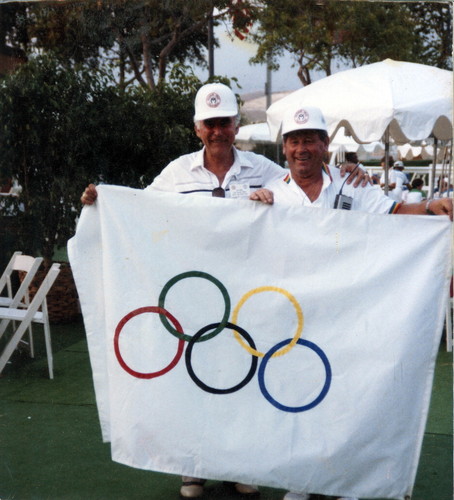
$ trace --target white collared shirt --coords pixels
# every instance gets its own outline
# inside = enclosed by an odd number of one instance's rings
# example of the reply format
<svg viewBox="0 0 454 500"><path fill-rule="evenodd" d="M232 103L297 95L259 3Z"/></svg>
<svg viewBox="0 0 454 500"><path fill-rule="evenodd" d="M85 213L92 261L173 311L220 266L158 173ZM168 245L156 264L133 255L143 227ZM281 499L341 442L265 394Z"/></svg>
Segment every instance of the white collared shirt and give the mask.
<svg viewBox="0 0 454 500"><path fill-rule="evenodd" d="M204 149L197 152L181 156L167 165L146 189L189 194L211 195L212 190L219 186L219 181L215 174L204 167ZM233 183L247 183L251 191L261 188L267 183L274 179L282 177L284 169L265 157L251 152L245 152L233 148L234 154L234 162L225 177L221 186L226 192L226 197L230 197L230 191L229 186Z"/></svg>
<svg viewBox="0 0 454 500"><path fill-rule="evenodd" d="M392 213L397 209L397 204L383 193L379 188L369 185L365 187L354 188L352 185L344 184L346 177L342 178L340 172L337 168L330 168L325 165L322 171L323 183L321 191L317 199L311 202L305 193L296 183L291 177L289 172L278 180L273 181L264 186L274 192L274 203L279 204L309 206L319 208L334 208L334 204L336 196L342 188L342 194L353 197L352 210L358 210L371 213Z"/></svg>

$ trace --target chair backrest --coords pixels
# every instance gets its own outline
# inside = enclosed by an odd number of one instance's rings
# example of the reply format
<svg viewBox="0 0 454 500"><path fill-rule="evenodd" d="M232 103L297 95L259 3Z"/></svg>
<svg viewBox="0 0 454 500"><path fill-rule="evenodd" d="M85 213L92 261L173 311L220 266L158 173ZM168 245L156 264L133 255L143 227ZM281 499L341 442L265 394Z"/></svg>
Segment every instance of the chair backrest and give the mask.
<svg viewBox="0 0 454 500"><path fill-rule="evenodd" d="M33 317L36 312L38 311L41 306L46 307L46 296L50 289L54 283L57 277L60 272L60 263L54 263L51 267L47 273L40 286L27 309L27 316Z"/></svg>
<svg viewBox="0 0 454 500"><path fill-rule="evenodd" d="M8 277L10 277L13 269L13 265L16 258L22 254L23 253L19 251L15 251L10 260L6 266L0 278L0 293L1 293L7 284Z"/></svg>
<svg viewBox="0 0 454 500"><path fill-rule="evenodd" d="M6 280L6 284L8 296L11 300L9 307L17 307L22 303L28 306L29 300L28 289L40 266L43 260L43 257L34 257L26 255L22 255L20 252L16 252L10 262L11 266L5 270ZM21 283L17 291L13 297L13 290L11 278L13 271L22 272L26 273L24 277L22 278Z"/></svg>
<svg viewBox="0 0 454 500"><path fill-rule="evenodd" d="M27 255L23 255L21 254L16 256L13 262L12 266L13 270L18 271L28 272L32 269L34 262L39 258L37 258ZM40 258L42 262L42 258Z"/></svg>

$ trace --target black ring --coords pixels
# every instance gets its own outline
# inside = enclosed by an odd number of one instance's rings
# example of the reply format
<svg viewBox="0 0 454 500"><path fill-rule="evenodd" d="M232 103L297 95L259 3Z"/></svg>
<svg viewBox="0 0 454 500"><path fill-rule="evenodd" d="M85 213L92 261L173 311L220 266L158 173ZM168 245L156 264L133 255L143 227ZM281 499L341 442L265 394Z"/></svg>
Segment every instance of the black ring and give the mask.
<svg viewBox="0 0 454 500"><path fill-rule="evenodd" d="M229 394L237 391L248 384L255 374L257 368L258 360L257 356L252 356L251 368L245 378L238 384L232 388L222 389L213 388L207 385L196 376L191 363L191 355L193 346L203 334L210 330L217 328L221 323L212 323L212 324L205 326L192 336L188 343L185 354L186 365L188 373L195 384L208 393L217 394ZM235 330L241 335L242 335L252 348L256 349L255 343L250 335L245 330L238 326L229 322L227 322L225 326L230 329Z"/></svg>

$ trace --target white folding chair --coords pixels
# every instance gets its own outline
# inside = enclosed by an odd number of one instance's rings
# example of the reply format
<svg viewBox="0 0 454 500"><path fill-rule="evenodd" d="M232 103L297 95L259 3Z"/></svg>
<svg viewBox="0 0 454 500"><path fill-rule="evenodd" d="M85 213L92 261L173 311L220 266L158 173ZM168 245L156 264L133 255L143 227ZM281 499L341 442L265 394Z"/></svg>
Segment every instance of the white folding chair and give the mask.
<svg viewBox="0 0 454 500"><path fill-rule="evenodd" d="M0 356L0 373L1 373L31 323L38 323L43 325L49 373L49 377L53 380L53 360L51 342L49 321L46 300L46 296L56 279L60 271L60 264L54 263L51 267L32 300L27 308L0 307L0 319L9 322L17 322L18 326L14 330L12 335L7 342L5 347Z"/></svg>
<svg viewBox="0 0 454 500"><path fill-rule="evenodd" d="M446 312L446 348L448 352L452 352L453 348L454 329L453 328L453 298L449 293L448 298Z"/></svg>
<svg viewBox="0 0 454 500"><path fill-rule="evenodd" d="M0 279L0 294L6 292L6 296L0 296L0 307L24 308L28 307L30 303L29 292L29 287L39 268L43 260L40 256L36 258L28 255L22 255L22 252L14 252ZM13 295L12 275L16 272L24 272L25 274L17 291ZM31 357L34 357L34 351L32 325L28 327L28 341ZM0 338L1 338L9 322L5 320L0 323Z"/></svg>

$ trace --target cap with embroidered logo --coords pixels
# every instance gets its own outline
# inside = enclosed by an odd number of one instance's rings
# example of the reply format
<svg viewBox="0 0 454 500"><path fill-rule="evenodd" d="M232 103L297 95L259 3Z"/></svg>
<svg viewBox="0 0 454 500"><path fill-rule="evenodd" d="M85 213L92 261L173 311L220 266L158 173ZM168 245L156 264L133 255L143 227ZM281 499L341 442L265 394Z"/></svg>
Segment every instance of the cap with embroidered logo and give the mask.
<svg viewBox="0 0 454 500"><path fill-rule="evenodd" d="M232 90L226 85L219 83L213 83L202 86L197 93L195 100L195 111L194 120L196 121L212 118L236 116L238 113L238 107L236 98Z"/></svg>
<svg viewBox="0 0 454 500"><path fill-rule="evenodd" d="M300 105L301 106L294 106L290 109L287 110L283 118L281 132L284 135L297 130L323 130L327 132L327 126L323 115L320 109L316 107Z"/></svg>

